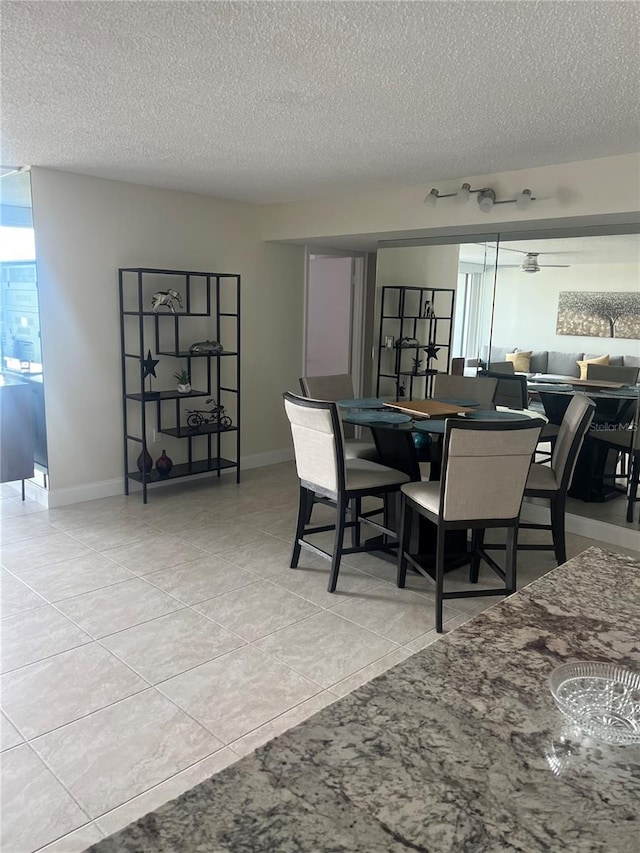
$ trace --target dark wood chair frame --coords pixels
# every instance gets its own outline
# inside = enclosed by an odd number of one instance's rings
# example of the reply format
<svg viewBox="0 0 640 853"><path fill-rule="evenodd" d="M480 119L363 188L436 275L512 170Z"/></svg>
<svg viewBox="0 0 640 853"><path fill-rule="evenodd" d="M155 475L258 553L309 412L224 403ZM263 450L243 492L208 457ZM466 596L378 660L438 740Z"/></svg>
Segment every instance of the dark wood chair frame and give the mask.
<svg viewBox="0 0 640 853"><path fill-rule="evenodd" d="M314 503L326 505L336 509L336 501L329 498L318 495L314 495L308 502L308 510L306 522L308 524L310 520ZM380 508L368 511L361 515L365 518L370 518L384 514L384 506ZM300 377L298 381L301 389L301 396L306 399L313 399L308 397L307 390L305 386L304 377ZM354 546L359 543L359 528L354 528L352 532L353 542ZM354 509L360 516L360 500ZM379 452L376 441L374 444Z"/></svg>
<svg viewBox="0 0 640 853"><path fill-rule="evenodd" d="M302 548L320 557L332 561L328 587L328 592L334 592L337 585L341 557L346 554L396 549L398 545L396 531L374 521L365 514L360 513L361 498L371 496L380 496L399 491L400 484L353 490L346 489L344 453L340 421L336 403L312 400L285 392L284 399L303 407L330 410L336 445L338 488L334 493L312 482L300 480L299 502L295 536L290 563L292 569L297 567ZM309 526L313 503L318 498L328 499L337 511L336 524ZM304 536L335 530L333 549L330 553L305 540ZM360 545L360 525L364 522L386 538L384 543ZM343 548L345 528L353 528L352 547ZM351 522L346 519L352 501Z"/></svg>
<svg viewBox="0 0 640 853"><path fill-rule="evenodd" d="M528 400L527 381L525 376L513 374L504 374L496 371L486 370L481 370L478 374L479 378L485 377L498 379L498 383L494 397L494 405L508 405L500 402L498 398L503 390L506 383L511 383L512 386L517 385L520 396L520 409L526 409L528 404Z"/></svg>
<svg viewBox="0 0 640 853"><path fill-rule="evenodd" d="M519 515L508 519L470 519L450 521L443 520L444 487L440 492L440 502L438 514L428 510L402 493L401 504L400 545L398 550L397 587L405 588L407 568L410 564L418 573L435 581L436 611L436 632L443 633L443 600L493 595L509 595L516 591L516 571L517 535L519 524ZM480 563L483 559L504 583L504 587L487 589L444 592L444 571L445 535L447 531L461 529L472 530L470 550L471 556L470 576L478 577ZM404 547L410 534L411 515L414 511L422 515L437 526L436 562L433 572L413 558ZM543 422L539 419L531 418L528 422L520 421L493 422L448 420L445 429L442 475L442 484L446 482L448 462L448 453L451 435L454 430L467 429L479 432L491 430L506 432L525 429L541 429ZM506 564L504 570L483 549L483 531L490 528L507 528Z"/></svg>
<svg viewBox="0 0 640 853"><path fill-rule="evenodd" d="M626 522L633 523L634 511L634 504L640 501L638 494L638 489L640 485L640 448L635 448L636 434L640 427L640 411L637 410L633 424L633 428L629 431L629 446L625 447L616 442L608 442L604 434L597 439L612 450L618 452L620 458L628 459L628 463L622 466L620 477L624 477L627 481L626 497L627 503ZM614 479L618 479L617 473Z"/></svg>
<svg viewBox="0 0 640 853"><path fill-rule="evenodd" d="M595 410L595 404L590 400L590 405L586 410L579 424L569 451L562 478L557 490L551 494L546 490L539 490L525 487L524 496L549 500L550 508L550 524L539 524L527 522L520 522L520 529L550 530L552 537L552 544L519 544L518 549L525 551L554 551L559 566L567 561L566 550L565 514L567 493L570 487L576 461ZM505 546L498 544L488 544L483 547L492 550L504 550Z"/></svg>

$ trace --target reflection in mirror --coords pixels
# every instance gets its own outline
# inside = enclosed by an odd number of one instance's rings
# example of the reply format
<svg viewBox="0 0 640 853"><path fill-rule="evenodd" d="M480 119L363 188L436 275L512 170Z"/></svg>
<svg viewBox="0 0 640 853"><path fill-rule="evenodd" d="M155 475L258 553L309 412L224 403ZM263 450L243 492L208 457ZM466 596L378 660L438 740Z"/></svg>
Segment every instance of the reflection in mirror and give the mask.
<svg viewBox="0 0 640 853"><path fill-rule="evenodd" d="M0 481L5 482L21 482L24 495L24 481L33 478L38 485L47 486L48 465L44 405L43 368L37 283L35 244L32 213L30 171L3 168L0 180L0 386L2 395L0 412L2 453L0 468Z"/></svg>
<svg viewBox="0 0 640 853"><path fill-rule="evenodd" d="M513 362L515 371L526 376L531 404L544 412L557 429L574 393L586 393L596 405L595 418L578 456L567 503L567 512L583 520L579 525L588 537L591 521L638 529L638 504L628 500L634 490L633 469L637 470L637 437L638 375L640 368L640 234L623 234L536 240L502 240L499 246L491 348L492 362Z"/></svg>

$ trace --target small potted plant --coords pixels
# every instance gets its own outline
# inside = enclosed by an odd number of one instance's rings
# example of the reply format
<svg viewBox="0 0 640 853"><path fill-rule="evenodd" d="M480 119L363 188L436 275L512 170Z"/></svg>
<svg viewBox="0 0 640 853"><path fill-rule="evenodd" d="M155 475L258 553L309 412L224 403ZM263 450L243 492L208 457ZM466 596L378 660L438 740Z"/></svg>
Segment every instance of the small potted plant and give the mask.
<svg viewBox="0 0 640 853"><path fill-rule="evenodd" d="M183 370L175 371L173 375L177 382L177 388L178 392L183 393L188 393L191 391L190 376L186 370L182 369Z"/></svg>

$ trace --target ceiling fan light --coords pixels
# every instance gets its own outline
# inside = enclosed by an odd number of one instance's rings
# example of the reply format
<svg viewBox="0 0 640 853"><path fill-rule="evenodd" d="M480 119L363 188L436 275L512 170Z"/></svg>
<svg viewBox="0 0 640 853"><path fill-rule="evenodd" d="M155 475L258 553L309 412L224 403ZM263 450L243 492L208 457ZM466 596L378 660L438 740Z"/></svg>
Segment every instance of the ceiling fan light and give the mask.
<svg viewBox="0 0 640 853"><path fill-rule="evenodd" d="M481 191L478 196L478 204L481 211L486 212L490 212L492 209L496 200L496 196L494 190L490 188L488 188Z"/></svg>
<svg viewBox="0 0 640 853"><path fill-rule="evenodd" d="M439 192L436 188L432 188L429 193L424 199L424 204L433 207L435 207L437 201L439 196Z"/></svg>
<svg viewBox="0 0 640 853"><path fill-rule="evenodd" d="M540 271L540 267L538 261L538 253L527 253L521 267L521 271L529 273L535 273Z"/></svg>
<svg viewBox="0 0 640 853"><path fill-rule="evenodd" d="M456 203L463 203L468 202L470 196L470 192L471 188L469 183L463 183L462 187L457 191L456 196Z"/></svg>
<svg viewBox="0 0 640 853"><path fill-rule="evenodd" d="M530 189L523 189L516 197L516 207L520 210L525 210L529 207L533 200L532 194Z"/></svg>

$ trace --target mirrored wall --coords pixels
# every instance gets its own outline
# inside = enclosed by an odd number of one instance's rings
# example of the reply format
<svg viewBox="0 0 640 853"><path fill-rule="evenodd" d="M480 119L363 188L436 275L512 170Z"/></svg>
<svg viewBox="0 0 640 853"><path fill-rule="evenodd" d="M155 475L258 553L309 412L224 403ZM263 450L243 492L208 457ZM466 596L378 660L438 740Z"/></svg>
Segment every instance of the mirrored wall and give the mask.
<svg viewBox="0 0 640 853"><path fill-rule="evenodd" d="M48 466L44 398L44 379L37 280L35 238L33 225L30 172L3 167L0 179L0 379L2 414L2 464L0 472L3 483L35 478L37 483L45 487L48 483Z"/></svg>
<svg viewBox="0 0 640 853"><path fill-rule="evenodd" d="M566 510L586 520L596 520L638 531L640 504L628 501L634 487L630 480L640 467L637 433L640 360L640 233L623 233L581 236L549 236L544 239L513 239L507 235L487 235L462 243L426 242L382 246L378 253L377 293L386 285L455 288L451 357L461 359L465 376L475 376L480 370L512 371L526 376L528 406L545 414L551 423L559 425L574 393L585 393L597 406L593 424L578 460Z"/></svg>

